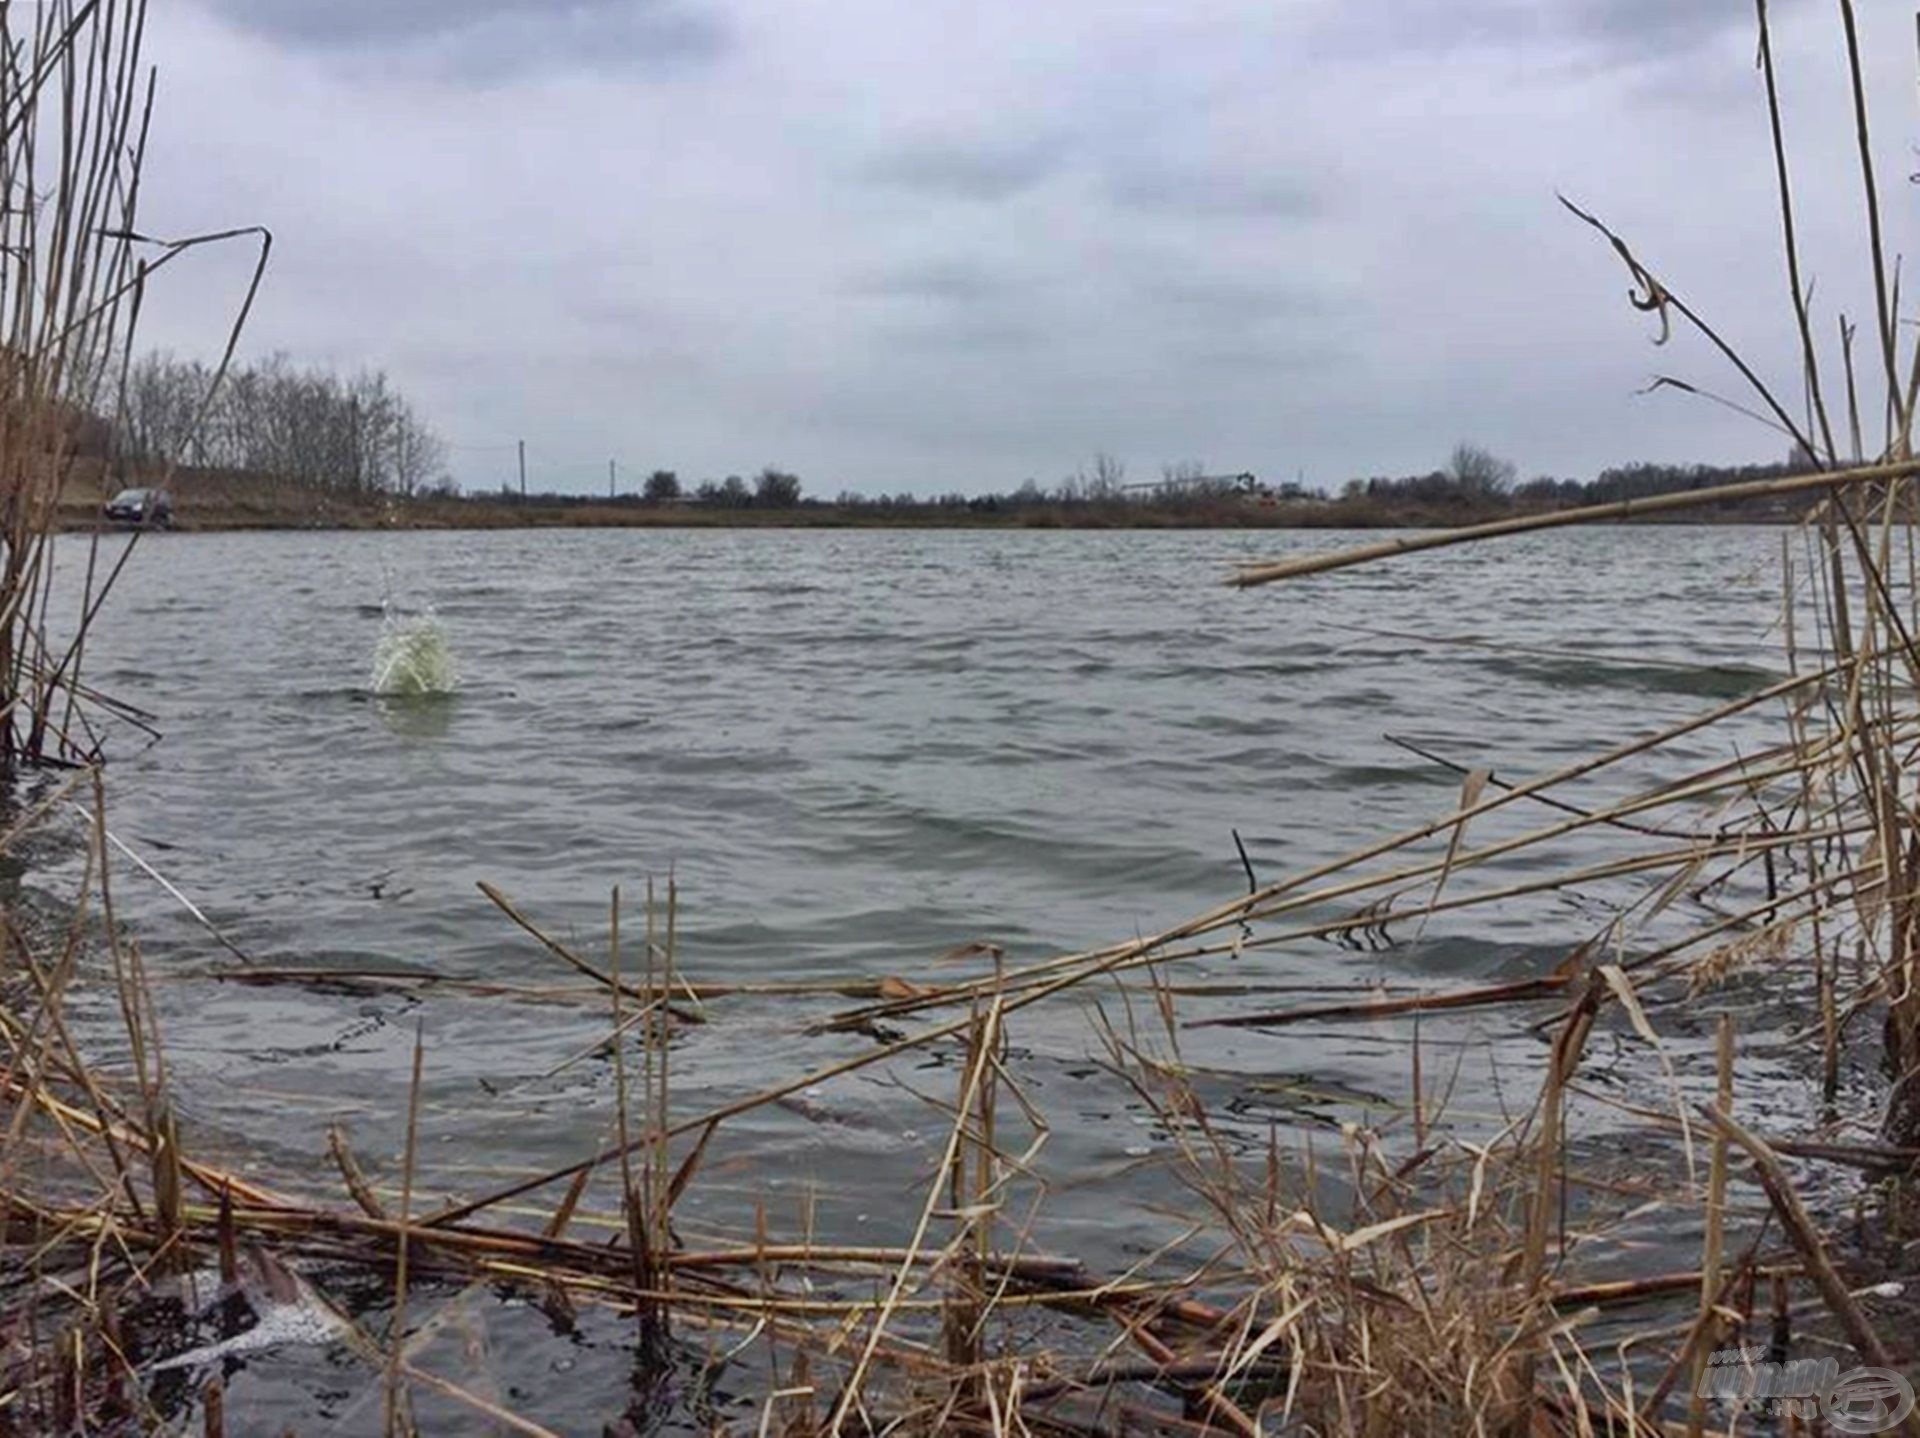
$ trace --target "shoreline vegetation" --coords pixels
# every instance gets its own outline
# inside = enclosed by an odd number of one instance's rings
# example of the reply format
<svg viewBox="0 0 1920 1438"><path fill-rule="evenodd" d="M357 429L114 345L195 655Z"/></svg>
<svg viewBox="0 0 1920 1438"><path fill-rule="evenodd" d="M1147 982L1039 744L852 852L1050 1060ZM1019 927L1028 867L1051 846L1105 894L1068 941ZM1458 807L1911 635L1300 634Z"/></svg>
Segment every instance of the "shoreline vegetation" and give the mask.
<svg viewBox="0 0 1920 1438"><path fill-rule="evenodd" d="M765 503L749 488L739 501L694 497L602 496L488 491L466 495L433 488L410 493L321 485L264 474L195 468L130 473L124 481L102 481L104 466L77 464L61 496L56 523L66 533L100 528L102 499L121 487L164 483L175 499L175 528L183 531L574 528L1037 529L1429 529L1452 528L1813 472L1799 465L1693 466L1640 465L1607 471L1592 482L1554 481L1552 489L1462 490L1444 474L1355 482L1337 496L1295 491L1276 494L1163 490L1092 492L1073 486L981 496L842 496L829 500L801 496ZM1729 501L1703 495L1700 503L1631 522L1673 524L1793 524L1805 518L1809 504L1793 495Z"/></svg>

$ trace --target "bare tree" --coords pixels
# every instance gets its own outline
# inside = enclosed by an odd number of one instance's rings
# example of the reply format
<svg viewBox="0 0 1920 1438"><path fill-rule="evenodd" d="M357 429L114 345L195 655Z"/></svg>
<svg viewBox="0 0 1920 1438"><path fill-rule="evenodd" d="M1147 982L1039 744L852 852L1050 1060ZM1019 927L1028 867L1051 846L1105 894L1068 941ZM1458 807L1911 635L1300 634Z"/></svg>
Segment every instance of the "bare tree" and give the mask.
<svg viewBox="0 0 1920 1438"><path fill-rule="evenodd" d="M394 487L401 494L410 496L442 487L447 479L444 442L402 401L393 420L392 456Z"/></svg>
<svg viewBox="0 0 1920 1438"><path fill-rule="evenodd" d="M1448 473L1462 494L1489 495L1503 493L1513 484L1517 471L1514 464L1473 443L1463 441L1456 445L1449 460Z"/></svg>
<svg viewBox="0 0 1920 1438"><path fill-rule="evenodd" d="M131 365L127 375L121 442L130 459L156 464L189 459L188 447L194 436L194 420L212 376L198 365L181 362L166 354L149 353Z"/></svg>
<svg viewBox="0 0 1920 1438"><path fill-rule="evenodd" d="M206 423L196 429L195 421L212 386L213 372L205 365L164 354L148 354L130 368L120 442L133 457L151 463L173 461L267 475L341 493L361 495L383 492L411 495L432 489L445 478L445 445L380 370L365 371L346 380L324 369L300 369L278 352L252 364L233 368L207 413Z"/></svg>
<svg viewBox="0 0 1920 1438"><path fill-rule="evenodd" d="M799 503L801 492L801 482L798 476L772 467L767 467L756 477L754 502L762 507L791 508Z"/></svg>

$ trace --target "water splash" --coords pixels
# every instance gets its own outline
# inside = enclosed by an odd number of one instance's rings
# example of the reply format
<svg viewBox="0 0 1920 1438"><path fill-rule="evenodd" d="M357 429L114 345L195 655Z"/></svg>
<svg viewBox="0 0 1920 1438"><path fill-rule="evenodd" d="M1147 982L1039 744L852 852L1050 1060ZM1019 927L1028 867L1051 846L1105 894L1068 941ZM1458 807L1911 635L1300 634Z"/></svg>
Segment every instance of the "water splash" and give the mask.
<svg viewBox="0 0 1920 1438"><path fill-rule="evenodd" d="M437 616L430 611L406 617L389 610L383 622L373 661L371 686L375 694L390 696L422 696L449 694L457 684L457 669L447 635Z"/></svg>

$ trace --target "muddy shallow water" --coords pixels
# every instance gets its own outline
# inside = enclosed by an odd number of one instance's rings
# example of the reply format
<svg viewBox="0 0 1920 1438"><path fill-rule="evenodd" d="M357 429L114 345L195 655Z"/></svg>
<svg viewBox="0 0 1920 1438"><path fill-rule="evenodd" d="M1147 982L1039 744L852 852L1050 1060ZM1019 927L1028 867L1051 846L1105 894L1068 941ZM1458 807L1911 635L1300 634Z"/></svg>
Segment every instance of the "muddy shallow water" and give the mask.
<svg viewBox="0 0 1920 1438"><path fill-rule="evenodd" d="M1017 963L1159 929L1245 890L1236 830L1260 879L1276 878L1454 808L1461 777L1386 740L1390 732L1459 763L1530 776L1760 687L1785 669L1766 627L1778 610L1780 532L1768 529L1617 528L1502 542L1244 594L1220 585L1235 560L1340 544L1328 534L603 532L159 535L144 538L87 653L88 681L153 713L164 739L112 731L109 823L260 968L395 970L532 986L572 977L475 889L488 880L552 935L600 960L613 884L636 931L648 878L678 886L678 965L705 983L886 976L933 984L980 968L942 954L986 939ZM241 985L207 977L240 966L172 896L130 864L115 868L116 906L148 957L189 1147L289 1190L337 1195L324 1130L342 1120L370 1165L393 1174L416 1023L426 1039L420 1155L422 1203L476 1193L585 1155L610 1133L613 1066L595 1057L545 1075L607 1031L604 1006L311 984ZM803 1093L725 1124L682 1214L690 1230L741 1232L762 1202L774 1228L873 1244L905 1237L946 1125L918 1094L952 1095L954 1056L937 1049ZM1165 1137L1108 1071L1082 996L1021 1011L1010 1028L1023 1085L1052 1122L1043 1244L1112 1270L1164 1241L1177 1192L1156 1169ZM1375 983L1487 980L1544 973L1640 887L1599 885L1432 921L1423 932L1309 941L1183 967L1180 979L1291 987L1288 995L1183 997L1190 1019ZM1409 1034L1383 1023L1192 1031L1181 1043L1226 1131L1253 1146L1323 1135L1406 1091ZM607 1323L562 1340L525 1304L470 1302L437 1341L488 1348L507 1404L563 1431L594 1431L624 1403L625 1346ZM673 1112L689 1115L856 1052L872 1038L808 1030L847 1000L749 997L716 1001L675 1043ZM228 1400L248 1429L359 1432L380 1422L358 1359L298 1342L251 1357ZM1460 1123L1496 1123L1504 1089L1529 1092L1542 1050L1500 1015L1429 1021L1420 1041L1450 1066ZM439 614L461 676L452 695L392 699L368 691L386 604ZM1583 787L1584 800L1721 757L1772 720L1758 714ZM104 988L75 1007L112 1066L113 1014ZM79 874L77 850L45 857L30 881L55 891ZM1555 851L1569 865L1617 852L1589 836ZM82 541L66 540L61 580L77 578ZM1782 1021L1754 995L1749 1027Z"/></svg>

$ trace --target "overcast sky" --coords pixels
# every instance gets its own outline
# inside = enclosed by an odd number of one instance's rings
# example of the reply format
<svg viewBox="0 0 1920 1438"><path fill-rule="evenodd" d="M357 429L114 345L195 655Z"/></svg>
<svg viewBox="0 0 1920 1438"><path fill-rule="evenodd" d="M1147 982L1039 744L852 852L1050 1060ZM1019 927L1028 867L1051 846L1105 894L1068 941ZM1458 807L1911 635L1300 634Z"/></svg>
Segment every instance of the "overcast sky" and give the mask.
<svg viewBox="0 0 1920 1438"><path fill-rule="evenodd" d="M1735 388L1697 345L1655 349L1606 244L1558 207L1556 189L1601 212L1684 295L1781 377L1791 351L1750 0L1057 0L1046 6L990 0L586 0L161 0L149 26L161 87L146 192L148 229L172 234L259 222L276 234L272 268L244 348L341 366L383 366L444 436L467 486L498 484L524 435L535 488L602 488L609 455L628 476L666 466L690 480L777 465L799 471L811 492L983 489L1057 480L1105 449L1146 478L1179 459L1336 488L1348 476L1429 469L1471 437L1536 472L1582 475L1626 459L1777 459L1786 442L1702 401L1633 392L1660 371ZM1823 327L1867 295L1834 6L1773 0ZM1864 5L1882 137L1883 189L1896 240L1910 236L1916 193L1912 18L1906 6ZM148 317L148 342L212 358L247 265L237 249L175 277Z"/></svg>

